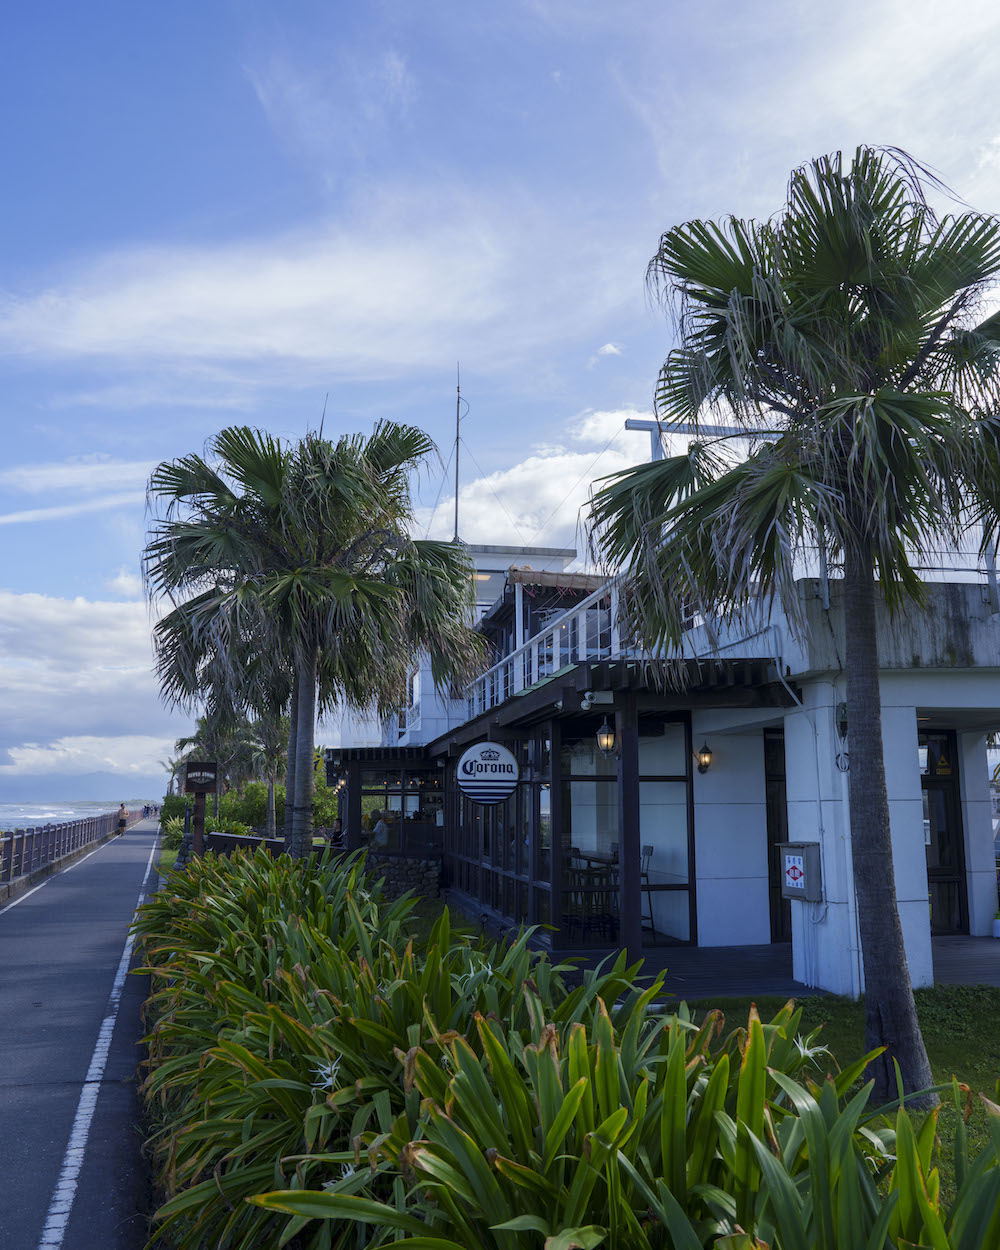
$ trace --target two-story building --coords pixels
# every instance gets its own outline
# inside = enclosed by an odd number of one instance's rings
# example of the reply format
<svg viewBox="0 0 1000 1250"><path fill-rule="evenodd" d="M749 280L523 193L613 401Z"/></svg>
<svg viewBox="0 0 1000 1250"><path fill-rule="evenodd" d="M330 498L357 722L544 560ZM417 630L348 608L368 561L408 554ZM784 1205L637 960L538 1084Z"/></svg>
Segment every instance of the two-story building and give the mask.
<svg viewBox="0 0 1000 1250"><path fill-rule="evenodd" d="M405 717L377 748L343 748L329 754L329 773L345 782L342 811L353 842L361 840L363 814L375 801L399 814L399 841L438 855L451 902L498 926L543 925L543 938L560 951L645 950L672 944L723 946L792 942L794 977L807 984L854 996L864 988L851 860L841 583L804 577L796 584L806 628L797 635L778 614L738 634L722 635L693 621L681 653L687 679L681 689L664 683L660 663L637 650L618 632L616 583L566 570L574 553L503 548L506 569L490 568L480 621L493 661L460 700L431 695L429 673L418 671ZM882 612L879 643L886 766L899 907L914 986L932 983L931 934L989 934L997 902L986 734L1000 724L1000 626L994 581L966 569L959 580L929 583L927 605L891 619ZM517 786L506 800L485 807L460 791L455 764L470 746L485 741L505 746L518 760ZM820 877L815 901L783 899L781 844L816 844Z"/></svg>

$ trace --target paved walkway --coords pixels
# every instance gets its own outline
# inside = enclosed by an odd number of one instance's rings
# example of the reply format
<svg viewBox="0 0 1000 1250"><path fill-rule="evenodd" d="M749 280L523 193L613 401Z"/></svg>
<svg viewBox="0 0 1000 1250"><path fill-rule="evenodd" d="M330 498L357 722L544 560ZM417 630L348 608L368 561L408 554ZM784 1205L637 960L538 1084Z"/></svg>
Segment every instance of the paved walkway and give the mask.
<svg viewBox="0 0 1000 1250"><path fill-rule="evenodd" d="M126 976L128 928L142 889L153 891L157 878L150 859L156 842L156 822L143 821L0 910L0 1164L4 1183L0 1208L0 1246L14 1250L139 1250L146 1243L147 1173L140 1160L141 1139L137 1076L140 1007L147 993L146 978Z"/></svg>

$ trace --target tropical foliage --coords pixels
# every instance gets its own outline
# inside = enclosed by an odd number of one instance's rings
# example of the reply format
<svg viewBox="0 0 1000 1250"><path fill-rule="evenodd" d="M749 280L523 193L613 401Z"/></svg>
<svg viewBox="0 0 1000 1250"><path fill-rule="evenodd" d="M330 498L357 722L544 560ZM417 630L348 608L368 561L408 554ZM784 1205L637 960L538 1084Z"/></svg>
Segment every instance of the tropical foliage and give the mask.
<svg viewBox="0 0 1000 1250"><path fill-rule="evenodd" d="M274 860L259 855L197 861L142 908L137 924L155 989L150 1000L150 1067L143 1091L156 1129L150 1141L164 1198L155 1239L177 1247L362 1247L401 1243L417 1250L558 1250L600 1246L633 1249L822 1250L919 1246L964 1250L995 1244L1000 1228L1000 1110L984 1099L993 1134L989 1149L969 1160L962 1115L957 1116L955 1192L944 1198L935 1156L935 1114L916 1124L904 1110L871 1108L871 1085L860 1085L867 1057L838 1072L813 1035L800 1036L800 1013L790 1004L765 1022L752 1010L745 1024L731 1031L718 1011L696 1023L684 1007L664 1011L662 982L640 983L621 957L612 967L574 979L528 948L526 934L507 946L482 945L452 931L445 911L423 945L412 941L409 902L386 903L356 862ZM969 1090L955 1086L959 1110L968 1110Z"/></svg>
<svg viewBox="0 0 1000 1250"><path fill-rule="evenodd" d="M470 629L471 569L460 545L411 539L410 479L434 450L432 442L415 427L381 421L367 438L344 436L334 441L312 433L290 448L264 433L243 427L223 431L212 441L209 459L194 455L160 465L150 478L149 494L164 508L146 550L144 568L150 595L176 604L155 626L158 670L165 698L188 707L207 696L221 709L279 708L287 696L291 709L289 748L292 851L307 855L311 842L314 734L317 711L338 705L386 713L396 702L417 652L429 652L436 681L463 675L479 659L479 637Z"/></svg>
<svg viewBox="0 0 1000 1250"><path fill-rule="evenodd" d="M832 592L844 620L852 849L867 996L869 1045L889 1048L874 1068L882 1096L894 1086L892 1060L899 1061L909 1091L929 1084L929 1068L917 1024L896 901L881 730L875 592L891 610L924 597L920 560L928 548L953 547L971 530L987 551L996 547L1000 475L1000 313L981 319L982 298L1000 273L1000 221L971 211L938 217L928 203L918 166L902 153L860 148L851 160L837 153L792 172L785 211L767 222L691 221L664 232L648 273L653 287L678 303L679 341L663 365L656 391L656 412L664 428L695 436L683 452L620 474L596 494L593 513L597 544L610 564L628 570L627 627L665 655L676 654L693 613L702 613L710 630L733 623L759 631L776 602L795 626L803 621L796 579L816 569L816 553L843 573ZM719 420L739 437L719 434Z"/></svg>

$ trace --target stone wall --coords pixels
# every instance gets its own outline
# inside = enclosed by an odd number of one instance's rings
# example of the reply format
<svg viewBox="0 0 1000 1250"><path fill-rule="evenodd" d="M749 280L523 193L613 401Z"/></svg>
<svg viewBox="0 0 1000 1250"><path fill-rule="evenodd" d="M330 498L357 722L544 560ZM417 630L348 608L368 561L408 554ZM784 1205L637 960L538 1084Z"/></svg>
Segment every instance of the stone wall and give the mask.
<svg viewBox="0 0 1000 1250"><path fill-rule="evenodd" d="M441 857L424 857L382 854L369 850L365 863L366 870L376 878L383 878L385 892L392 898L411 890L420 898L438 898L440 893Z"/></svg>

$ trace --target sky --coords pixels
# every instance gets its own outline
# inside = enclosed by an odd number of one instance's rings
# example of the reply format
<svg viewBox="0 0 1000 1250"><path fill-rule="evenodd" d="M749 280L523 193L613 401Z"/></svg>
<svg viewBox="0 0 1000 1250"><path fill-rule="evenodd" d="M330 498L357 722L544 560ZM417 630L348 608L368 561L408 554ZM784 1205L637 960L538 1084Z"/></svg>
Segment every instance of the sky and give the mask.
<svg viewBox="0 0 1000 1250"><path fill-rule="evenodd" d="M198 450L223 426L245 422L291 439L324 420L327 432L365 431L380 417L417 423L436 439L443 455L417 483L420 532L451 536L456 364L468 406L461 451L460 532L466 541L578 546L589 482L648 456L648 437L623 431L627 416L648 416L657 369L671 344L671 323L645 288L645 270L662 230L694 217L769 216L780 209L790 169L818 154L868 143L905 147L979 211L1000 212L1000 116L993 110L1000 10L991 2L729 0L513 0L491 5L445 0L177 1L168 5L45 0L8 8L0 52L0 111L4 173L0 271L0 801L157 795L165 788L161 762L191 720L159 702L138 566L147 528L144 482L155 463Z"/></svg>

